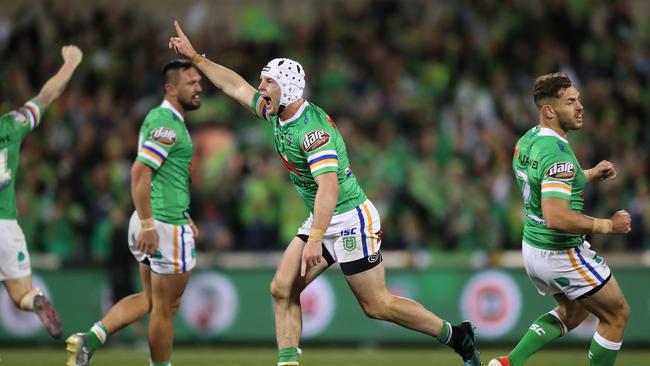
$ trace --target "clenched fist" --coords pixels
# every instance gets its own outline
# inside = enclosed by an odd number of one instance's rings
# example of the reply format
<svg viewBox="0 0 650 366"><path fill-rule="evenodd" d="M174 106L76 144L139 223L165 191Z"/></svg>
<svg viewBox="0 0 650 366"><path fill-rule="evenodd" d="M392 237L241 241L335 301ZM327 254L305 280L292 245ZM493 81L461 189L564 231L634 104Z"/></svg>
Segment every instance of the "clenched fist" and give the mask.
<svg viewBox="0 0 650 366"><path fill-rule="evenodd" d="M617 234L625 234L631 231L631 215L627 211L623 210L619 210L612 215L610 219L612 222L612 233Z"/></svg>
<svg viewBox="0 0 650 366"><path fill-rule="evenodd" d="M77 46L73 45L67 45L62 47L61 52L64 62L71 65L75 68L80 63L83 57L83 53Z"/></svg>

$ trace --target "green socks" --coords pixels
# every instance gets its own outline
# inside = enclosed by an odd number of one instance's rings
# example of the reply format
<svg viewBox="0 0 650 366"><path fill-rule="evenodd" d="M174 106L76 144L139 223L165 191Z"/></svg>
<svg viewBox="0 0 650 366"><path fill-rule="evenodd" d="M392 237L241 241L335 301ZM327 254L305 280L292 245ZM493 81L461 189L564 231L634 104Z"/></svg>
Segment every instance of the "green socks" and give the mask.
<svg viewBox="0 0 650 366"><path fill-rule="evenodd" d="M529 358L543 347L566 333L567 329L560 319L558 315L554 310L541 316L532 324L527 332L511 352L507 355L510 360L512 366L522 366Z"/></svg>
<svg viewBox="0 0 650 366"><path fill-rule="evenodd" d="M295 347L290 347L286 348L279 349L277 366L299 366L299 357L302 352L299 348Z"/></svg>
<svg viewBox="0 0 650 366"><path fill-rule="evenodd" d="M439 334L435 337L437 341L443 344L448 345L452 337L452 326L447 322L443 320L443 322L441 330Z"/></svg>
<svg viewBox="0 0 650 366"><path fill-rule="evenodd" d="M614 366L618 351L621 348L622 342L613 342L606 339L596 332L592 341L589 352L590 366Z"/></svg>
<svg viewBox="0 0 650 366"><path fill-rule="evenodd" d="M88 347L91 353L94 353L99 347L105 343L108 337L108 333L105 327L101 322L98 322L93 325L88 333L86 333Z"/></svg>

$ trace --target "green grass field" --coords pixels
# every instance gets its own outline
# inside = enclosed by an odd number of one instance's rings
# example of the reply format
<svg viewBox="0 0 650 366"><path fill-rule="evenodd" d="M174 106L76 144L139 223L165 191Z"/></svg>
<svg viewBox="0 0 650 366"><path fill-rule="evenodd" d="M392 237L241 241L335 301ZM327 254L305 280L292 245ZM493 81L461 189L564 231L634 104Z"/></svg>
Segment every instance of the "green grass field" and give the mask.
<svg viewBox="0 0 650 366"><path fill-rule="evenodd" d="M383 350L376 348L324 348L312 347L305 350L302 360L304 366L378 366L411 365L461 365L458 357L449 350L440 348L430 350L422 349L404 349L392 348ZM201 365L212 366L274 366L276 351L270 348L176 348L173 358L173 366L197 366ZM63 366L65 362L65 351L48 348L0 348L1 366ZM109 348L98 351L90 366L148 366L148 351L138 350ZM588 365L586 350L568 349L543 351L530 360L527 366L573 366ZM646 350L633 349L624 351L618 356L617 365L628 366L650 366L650 349ZM504 352L499 349L486 349L481 352L484 366L492 357Z"/></svg>

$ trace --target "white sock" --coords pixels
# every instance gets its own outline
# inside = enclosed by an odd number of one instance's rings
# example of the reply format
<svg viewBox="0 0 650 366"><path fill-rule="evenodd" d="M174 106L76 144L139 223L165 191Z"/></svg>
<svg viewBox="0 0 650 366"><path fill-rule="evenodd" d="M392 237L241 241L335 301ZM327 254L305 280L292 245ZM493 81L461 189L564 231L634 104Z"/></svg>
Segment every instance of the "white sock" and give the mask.
<svg viewBox="0 0 650 366"><path fill-rule="evenodd" d="M593 337L596 342L602 347L606 349L615 351L620 350L620 349L622 345L622 341L620 342L614 342L606 339L597 332L596 332Z"/></svg>

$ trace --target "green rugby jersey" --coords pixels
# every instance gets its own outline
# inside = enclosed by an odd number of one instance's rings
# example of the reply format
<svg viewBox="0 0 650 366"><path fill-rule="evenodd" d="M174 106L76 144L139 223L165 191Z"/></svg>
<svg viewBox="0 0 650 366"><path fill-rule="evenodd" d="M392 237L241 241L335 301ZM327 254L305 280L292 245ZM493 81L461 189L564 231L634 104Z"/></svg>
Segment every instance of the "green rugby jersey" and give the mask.
<svg viewBox="0 0 650 366"><path fill-rule="evenodd" d="M185 215L189 208L190 201L191 169L191 163L193 155L193 147L191 139L183 118L166 99L160 106L151 110L147 115L140 129L139 138L139 151L136 159L153 169L151 188L151 205L155 219L162 222L179 225L186 224L188 221Z"/></svg>
<svg viewBox="0 0 650 366"><path fill-rule="evenodd" d="M16 110L10 112L0 117L0 219L17 219L17 215L15 189L15 182L19 159L19 152L23 140L28 133L39 125L42 113L42 108L36 100L30 100L22 107Z"/></svg>
<svg viewBox="0 0 650 366"><path fill-rule="evenodd" d="M334 214L340 214L353 209L363 203L367 198L351 170L344 141L339 131L329 116L319 107L306 101L291 119L284 121L280 120L278 115L269 116L266 109L266 102L260 93L256 93L251 103L251 107L257 116L270 122L274 130L274 145L283 163L288 170L290 179L310 211L314 211L314 202L318 187L314 177L324 173L331 172L337 173L340 190Z"/></svg>
<svg viewBox="0 0 650 366"><path fill-rule="evenodd" d="M574 247L583 243L583 238L581 234L564 232L547 228L544 221L541 204L542 198L552 197L569 200L569 209L582 213L584 205L583 193L586 182L586 177L566 139L561 136L551 129L537 126L528 131L519 140L516 145L512 164L517 183L522 194L526 217L523 238L529 244L539 248L551 250L560 250Z"/></svg>

